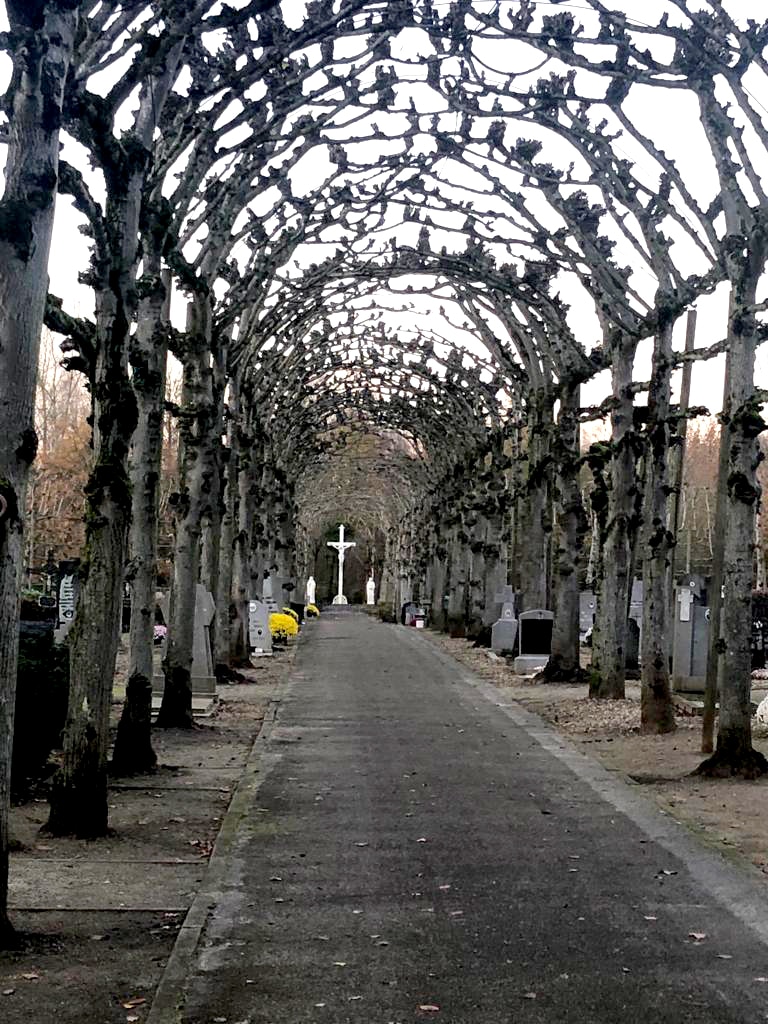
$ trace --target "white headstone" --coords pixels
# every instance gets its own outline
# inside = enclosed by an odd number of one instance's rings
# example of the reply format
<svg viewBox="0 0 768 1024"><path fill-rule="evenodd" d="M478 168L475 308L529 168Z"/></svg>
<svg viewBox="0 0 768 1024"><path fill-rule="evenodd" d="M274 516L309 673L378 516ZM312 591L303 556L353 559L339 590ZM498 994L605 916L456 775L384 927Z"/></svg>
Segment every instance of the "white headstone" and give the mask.
<svg viewBox="0 0 768 1024"><path fill-rule="evenodd" d="M690 621L691 615L690 609L694 601L694 595L690 589L679 589L677 596L677 600L680 606L679 619L682 623Z"/></svg>
<svg viewBox="0 0 768 1024"><path fill-rule="evenodd" d="M366 588L366 600L368 605L375 605L376 601L375 596L376 585L373 576L367 581Z"/></svg>
<svg viewBox="0 0 768 1024"><path fill-rule="evenodd" d="M305 595L307 604L315 604L316 592L316 582L313 576L310 575L306 583Z"/></svg>

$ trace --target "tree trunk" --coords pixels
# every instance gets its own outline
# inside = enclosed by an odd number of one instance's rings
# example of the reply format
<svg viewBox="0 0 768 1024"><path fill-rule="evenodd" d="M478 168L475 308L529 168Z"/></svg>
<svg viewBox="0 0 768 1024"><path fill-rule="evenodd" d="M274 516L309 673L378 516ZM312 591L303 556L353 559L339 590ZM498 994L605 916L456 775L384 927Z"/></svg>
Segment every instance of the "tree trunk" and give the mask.
<svg viewBox="0 0 768 1024"><path fill-rule="evenodd" d="M170 619L163 668L166 683L156 725L161 728L193 728L191 671L193 652L196 591L200 566L200 547L203 514L209 502L212 479L215 471L211 435L216 428L210 349L211 341L211 303L208 295L196 295L188 306L186 350L184 354L183 405L180 415L180 472L179 493L176 505L176 532L170 603Z"/></svg>
<svg viewBox="0 0 768 1024"><path fill-rule="evenodd" d="M216 597L219 587L218 580L220 569L222 526L224 511L224 463L225 451L222 439L225 426L225 396L227 380L227 361L229 346L229 336L218 333L214 340L212 356L213 423L207 442L211 447L211 456L213 467L210 485L209 501L204 511L201 560L201 583ZM211 630L212 646L216 646L215 631L216 619Z"/></svg>
<svg viewBox="0 0 768 1024"><path fill-rule="evenodd" d="M664 321L659 327L654 341L653 368L649 395L646 458L646 480L642 539L644 592L643 597L643 627L641 657L641 731L645 733L662 734L674 731L676 726L671 693L669 664L670 642L670 596L668 591L670 560L676 539L668 526L668 496L671 490L669 453L670 447L672 322ZM657 304L661 308L664 300L661 296Z"/></svg>
<svg viewBox="0 0 768 1024"><path fill-rule="evenodd" d="M227 673L231 664L231 642L232 626L231 613L233 600L232 595L234 564L234 549L238 517L238 470L240 446L241 414L238 380L233 378L230 391L228 445L224 466L225 474L223 513L221 528L219 567L215 600L216 605L213 659L216 674Z"/></svg>
<svg viewBox="0 0 768 1024"><path fill-rule="evenodd" d="M4 442L0 446L0 949L15 942L7 907L9 852L10 778L18 653L19 610L23 565L23 513L31 465L38 445L33 424L39 348L48 284L47 268L57 187L59 140L63 95L79 14L79 5L48 5L41 27L17 4L7 9L11 32L8 44L13 64L12 78L6 97L9 131L4 190L0 206L0 434Z"/></svg>
<svg viewBox="0 0 768 1024"><path fill-rule="evenodd" d="M524 488L520 560L522 603L523 611L548 607L549 583L549 560L552 526L551 503L551 451L552 427L552 397L543 391L530 396L531 405L527 434L527 476Z"/></svg>
<svg viewBox="0 0 768 1024"><path fill-rule="evenodd" d="M590 682L590 696L594 698L623 699L625 695L625 673L628 606L632 583L631 576L633 547L637 524L637 508L638 490L636 468L637 456L633 425L633 403L631 387L635 347L634 340L621 338L614 347L612 367L612 386L615 405L612 414L611 452L608 475L607 505L601 541L601 553L596 592L597 603Z"/></svg>
<svg viewBox="0 0 768 1024"><path fill-rule="evenodd" d="M252 548L254 539L253 526L256 506L257 492L260 482L255 481L255 474L261 467L261 447L255 443L251 433L249 419L247 419L240 435L236 473L236 480L238 492L238 520L233 555L232 604L234 611L231 627L231 666L236 667L250 667L248 624L248 603L253 593L252 584ZM262 593L260 583L258 593Z"/></svg>
<svg viewBox="0 0 768 1024"><path fill-rule="evenodd" d="M139 774L153 770L157 761L151 740L152 690L154 668L154 642L159 484L161 469L166 370L169 334L171 275L162 275L160 251L151 238L145 238L144 268L145 288L139 307L138 326L132 341L131 361L133 369L132 380L138 403L138 422L131 446L130 464L132 507L129 547L131 590L130 653L126 696L118 728L112 759L112 773L119 775Z"/></svg>
<svg viewBox="0 0 768 1024"><path fill-rule="evenodd" d="M92 404L94 464L86 489L86 555L83 568L83 580L75 623L70 632L70 688L62 765L53 782L48 830L55 835L74 834L83 839L106 834L108 826L106 780L109 714L122 607L122 589L131 501L127 462L130 441L137 422L136 400L128 376L128 353L131 322L135 308L139 226L142 196L156 123L173 82L182 47L180 42L168 55L158 75L142 84L133 133L123 133L117 159L108 169L109 187L104 224L109 251L100 252L93 274L99 279L96 297L96 353L92 384Z"/></svg>
<svg viewBox="0 0 768 1024"><path fill-rule="evenodd" d="M727 484L724 503L724 519L715 526L723 539L722 577L724 592L720 613L720 637L715 646L718 654L717 679L720 702L720 714L715 753L698 767L697 773L709 776L736 776L753 779L768 771L768 760L752 747L751 724L751 676L752 595L754 563L754 519L760 496L757 470L761 457L758 437L766 425L760 414L761 404L754 387L754 367L758 328L751 308L755 305L757 285L765 264L766 242L760 229L748 244L733 246L732 259L739 259L736 253L745 250L742 273L732 284L729 318L729 354L728 399L723 417L721 440L727 454Z"/></svg>
<svg viewBox="0 0 768 1024"><path fill-rule="evenodd" d="M580 385L563 382L560 394L560 407L554 445L557 467L553 484L555 504L555 552L553 580L553 603L554 617L550 658L539 678L543 681L581 681L584 674L580 666L580 578L587 527L579 483L579 433Z"/></svg>

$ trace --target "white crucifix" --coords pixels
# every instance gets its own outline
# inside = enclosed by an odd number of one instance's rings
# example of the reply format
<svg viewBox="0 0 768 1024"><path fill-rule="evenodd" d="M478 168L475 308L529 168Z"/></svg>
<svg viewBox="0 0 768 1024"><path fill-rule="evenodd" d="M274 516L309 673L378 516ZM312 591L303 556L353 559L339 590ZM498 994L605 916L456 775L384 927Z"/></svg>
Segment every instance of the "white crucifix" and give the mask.
<svg viewBox="0 0 768 1024"><path fill-rule="evenodd" d="M338 553L339 564L338 571L338 593L333 599L333 604L337 604L344 605L348 603L343 591L343 573L346 550L357 545L353 542L345 542L345 528L343 524L339 526L339 540L334 542L327 542L327 545L336 549Z"/></svg>

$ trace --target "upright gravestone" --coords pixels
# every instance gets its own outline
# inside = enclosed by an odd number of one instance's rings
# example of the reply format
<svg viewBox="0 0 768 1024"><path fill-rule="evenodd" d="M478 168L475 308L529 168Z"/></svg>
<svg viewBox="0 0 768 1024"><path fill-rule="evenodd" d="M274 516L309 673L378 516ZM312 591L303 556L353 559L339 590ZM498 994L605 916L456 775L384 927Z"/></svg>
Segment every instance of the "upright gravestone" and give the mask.
<svg viewBox="0 0 768 1024"><path fill-rule="evenodd" d="M210 636L210 630L215 614L215 604L212 596L202 584L197 584L196 589L194 630L193 641L193 658L191 670L191 685L193 694L215 694L216 688Z"/></svg>
<svg viewBox="0 0 768 1024"><path fill-rule="evenodd" d="M198 583L196 587L193 632L193 657L190 672L190 683L193 696L215 697L216 689L210 634L210 630L215 614L215 604L212 596L203 585ZM153 694L162 695L165 680L163 675L153 678ZM169 598L165 594L158 602L165 619L169 620ZM168 638L163 643L163 658Z"/></svg>
<svg viewBox="0 0 768 1024"><path fill-rule="evenodd" d="M252 599L249 603L249 644L251 649L262 654L268 654L272 652L272 638L269 623L269 610L264 602Z"/></svg>
<svg viewBox="0 0 768 1024"><path fill-rule="evenodd" d="M520 613L519 619L519 653L514 662L514 672L523 675L537 672L545 667L550 657L554 616L554 612L544 609L534 609Z"/></svg>
<svg viewBox="0 0 768 1024"><path fill-rule="evenodd" d="M276 581L268 570L265 569L262 587L262 598L270 613L279 612L280 608L277 601L277 596L283 596L275 594L276 585Z"/></svg>
<svg viewBox="0 0 768 1024"><path fill-rule="evenodd" d="M375 591L376 587L374 578L372 577L367 581L366 588L366 603L369 605L375 605L376 602L375 597Z"/></svg>
<svg viewBox="0 0 768 1024"><path fill-rule="evenodd" d="M501 604L501 614L499 620L492 626L491 649L497 653L514 651L518 630L518 623L515 617L516 595L514 587L506 585L495 598L496 602Z"/></svg>
<svg viewBox="0 0 768 1024"><path fill-rule="evenodd" d="M675 610L673 640L672 689L681 692L704 692L709 641L709 613L705 581L698 575L685 576L675 591Z"/></svg>
<svg viewBox="0 0 768 1024"><path fill-rule="evenodd" d="M54 639L56 643L62 643L74 621L79 590L79 579L75 573L67 573L61 577L59 585L57 627L54 633Z"/></svg>

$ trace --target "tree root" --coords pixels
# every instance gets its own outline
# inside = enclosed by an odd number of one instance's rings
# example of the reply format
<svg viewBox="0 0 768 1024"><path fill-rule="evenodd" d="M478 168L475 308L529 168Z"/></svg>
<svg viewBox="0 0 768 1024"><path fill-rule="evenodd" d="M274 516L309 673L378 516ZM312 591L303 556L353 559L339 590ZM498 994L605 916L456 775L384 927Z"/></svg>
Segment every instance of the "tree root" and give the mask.
<svg viewBox="0 0 768 1024"><path fill-rule="evenodd" d="M552 666L551 659L544 668L534 676L533 680L534 684L551 684L558 683L565 684L582 685L588 683L588 675L586 671L580 667L572 668L564 668L556 666Z"/></svg>
<svg viewBox="0 0 768 1024"><path fill-rule="evenodd" d="M768 773L768 759L758 751L750 748L739 752L718 750L710 757L703 761L690 775L716 779L731 778L741 778L745 780L755 780Z"/></svg>

